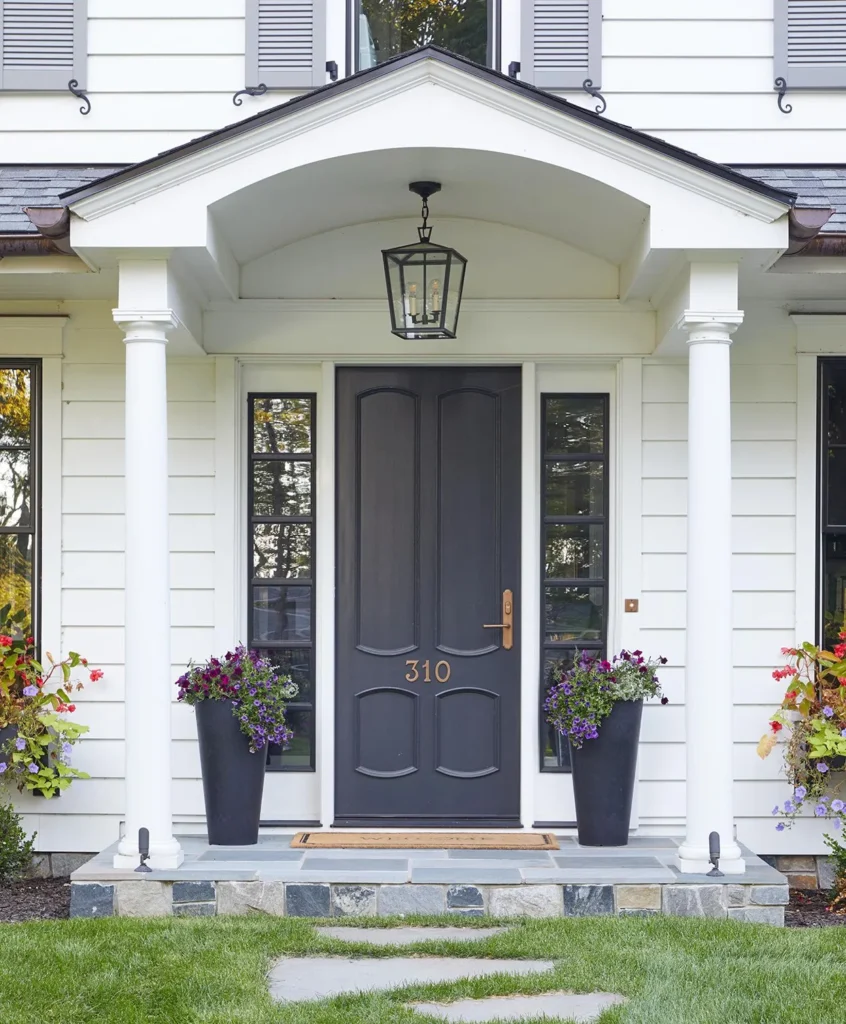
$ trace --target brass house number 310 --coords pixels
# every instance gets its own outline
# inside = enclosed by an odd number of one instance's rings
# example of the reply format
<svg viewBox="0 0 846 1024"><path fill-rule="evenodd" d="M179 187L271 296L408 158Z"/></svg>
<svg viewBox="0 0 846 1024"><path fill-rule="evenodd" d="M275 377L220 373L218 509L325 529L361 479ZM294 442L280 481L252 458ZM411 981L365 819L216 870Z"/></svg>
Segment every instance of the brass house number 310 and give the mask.
<svg viewBox="0 0 846 1024"><path fill-rule="evenodd" d="M420 669L422 667L422 681L427 684L432 682L430 661L428 659L422 662L418 660L407 660L406 664L410 669L405 676L406 682L415 683L421 680ZM434 677L436 682L445 683L449 681L451 674L451 667L448 661L442 660L436 663L434 667Z"/></svg>

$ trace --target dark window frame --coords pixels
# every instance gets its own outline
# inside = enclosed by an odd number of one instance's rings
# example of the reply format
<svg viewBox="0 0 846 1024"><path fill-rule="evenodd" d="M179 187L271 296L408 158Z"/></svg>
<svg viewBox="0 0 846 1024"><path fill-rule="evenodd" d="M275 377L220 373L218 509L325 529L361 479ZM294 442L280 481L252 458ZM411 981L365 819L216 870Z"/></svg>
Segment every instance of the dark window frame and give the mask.
<svg viewBox="0 0 846 1024"><path fill-rule="evenodd" d="M548 729L543 710L546 693L545 665L548 657L558 651L564 653L575 650L591 650L604 655L607 649L609 597L610 485L610 394L606 392L543 392L540 396L540 553L540 612L539 635L540 655L538 724L539 728L539 771L547 773L571 773L569 750L563 737L557 736L558 765L546 765L544 756ZM593 641L549 643L546 637L545 593L549 586L558 587L594 587L603 589L602 618L605 636L600 640ZM597 462L603 465L603 516L548 516L545 511L546 491L546 466L550 463L572 463L577 462ZM546 539L548 526L569 524L602 525L602 577L546 579ZM547 450L547 408L550 401L601 399L603 422L601 454L549 454ZM566 752L566 764L563 756Z"/></svg>
<svg viewBox="0 0 846 1024"><path fill-rule="evenodd" d="M247 621L247 646L272 656L273 650L308 650L311 656L311 700L292 700L287 707L291 711L310 711L310 765L287 765L267 764L265 772L316 772L316 682L315 673L316 651L316 544L317 498L316 474L317 458L317 393L311 392L250 391L247 396L248 427L247 434L247 591L248 600ZM296 579L257 578L253 576L253 562L254 524L267 522L303 523L311 525L311 574L308 578ZM298 586L311 588L310 618L311 624L311 637L309 641L283 641L254 644L254 606L253 593L256 586ZM255 516L254 511L254 468L255 462L304 462L311 465L311 516ZM304 400L310 402L310 422L311 443L309 453L281 453L277 455L255 452L255 426L254 403L261 399Z"/></svg>
<svg viewBox="0 0 846 1024"><path fill-rule="evenodd" d="M346 71L347 77L361 70L358 66L360 50L360 26L361 0L346 0L346 34L347 52ZM487 0L488 8L487 26L488 30L486 62L485 66L497 71L501 71L501 52L502 0Z"/></svg>
<svg viewBox="0 0 846 1024"><path fill-rule="evenodd" d="M42 586L41 574L42 552L41 516L42 470L42 359L24 359L2 358L0 362L0 370L28 370L30 374L30 445L0 445L0 451L15 450L28 450L30 454L30 526L24 529L18 526L0 527L0 534L25 534L33 537L30 593L31 613L31 634L35 640L36 649L40 652L41 632L41 608Z"/></svg>

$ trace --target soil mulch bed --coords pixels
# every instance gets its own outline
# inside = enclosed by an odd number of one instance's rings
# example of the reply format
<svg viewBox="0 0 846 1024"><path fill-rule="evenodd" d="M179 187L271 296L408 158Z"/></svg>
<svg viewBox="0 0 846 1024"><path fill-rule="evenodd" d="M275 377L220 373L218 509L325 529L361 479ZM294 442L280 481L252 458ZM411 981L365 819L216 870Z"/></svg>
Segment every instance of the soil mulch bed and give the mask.
<svg viewBox="0 0 846 1024"><path fill-rule="evenodd" d="M48 878L46 879L29 879L5 885L0 884L0 922L18 922L31 920L68 918L70 906L70 878Z"/></svg>
<svg viewBox="0 0 846 1024"><path fill-rule="evenodd" d="M827 909L831 899L830 893L826 890L810 890L790 889L790 902L785 914L785 924L789 927L811 927L846 926L846 913L833 913Z"/></svg>

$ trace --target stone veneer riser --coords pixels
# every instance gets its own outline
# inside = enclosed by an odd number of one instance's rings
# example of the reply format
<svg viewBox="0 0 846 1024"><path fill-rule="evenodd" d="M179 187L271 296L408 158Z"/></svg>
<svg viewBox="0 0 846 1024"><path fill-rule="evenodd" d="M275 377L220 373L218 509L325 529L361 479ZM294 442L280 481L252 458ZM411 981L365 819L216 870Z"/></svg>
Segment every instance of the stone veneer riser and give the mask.
<svg viewBox="0 0 846 1024"><path fill-rule="evenodd" d="M452 914L466 916L527 917L648 916L661 913L673 916L702 917L784 925L784 909L789 896L788 885L712 884L591 884L487 886L464 885L390 884L375 885L304 883L273 881L183 881L174 883L152 880L133 880L110 883L74 882L71 889L71 917L89 918L112 916L205 916L258 913L279 916L331 918Z"/></svg>

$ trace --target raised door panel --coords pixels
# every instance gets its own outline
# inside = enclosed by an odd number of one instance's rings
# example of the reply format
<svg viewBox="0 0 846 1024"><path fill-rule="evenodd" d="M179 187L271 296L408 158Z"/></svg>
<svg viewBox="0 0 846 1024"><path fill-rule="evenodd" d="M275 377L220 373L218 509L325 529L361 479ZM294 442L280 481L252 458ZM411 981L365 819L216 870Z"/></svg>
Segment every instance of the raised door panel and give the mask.
<svg viewBox="0 0 846 1024"><path fill-rule="evenodd" d="M463 778L476 778L497 772L500 768L500 696L489 690L470 687L461 687L437 693L435 712L436 717L435 730L436 770L441 774Z"/></svg>
<svg viewBox="0 0 846 1024"><path fill-rule="evenodd" d="M419 718L417 693L396 687L378 687L355 694L354 741L356 756L356 771L362 774L382 778L393 778L411 774L419 769Z"/></svg>
<svg viewBox="0 0 846 1024"><path fill-rule="evenodd" d="M455 655L474 656L495 651L499 642L499 632L484 629L483 624L499 622L501 598L500 495L500 399L495 393L478 389L460 389L441 395L438 404L438 535L436 612L438 649Z"/></svg>
<svg viewBox="0 0 846 1024"><path fill-rule="evenodd" d="M357 557L357 647L364 652L382 656L391 656L413 651L419 643L419 401L412 392L396 389L380 389L363 393L358 397L356 440L357 484L356 507L358 544Z"/></svg>

